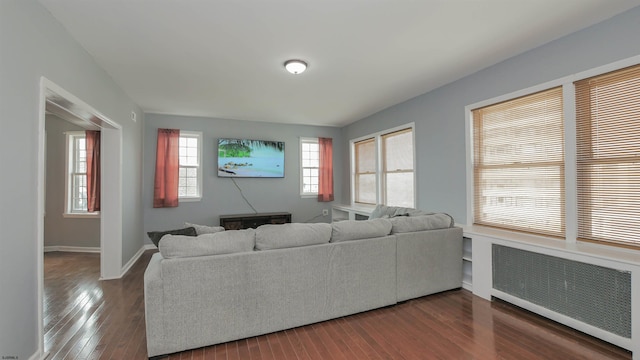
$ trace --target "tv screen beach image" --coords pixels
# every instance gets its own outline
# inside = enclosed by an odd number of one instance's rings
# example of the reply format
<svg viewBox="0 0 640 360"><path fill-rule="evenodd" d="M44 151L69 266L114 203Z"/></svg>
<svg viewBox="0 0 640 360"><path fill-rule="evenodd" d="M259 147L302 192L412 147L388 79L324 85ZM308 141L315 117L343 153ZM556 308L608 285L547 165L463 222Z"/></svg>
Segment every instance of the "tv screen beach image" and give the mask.
<svg viewBox="0 0 640 360"><path fill-rule="evenodd" d="M223 177L260 177L279 178L284 177L284 142L276 141L255 140L241 139L218 139L218 176Z"/></svg>

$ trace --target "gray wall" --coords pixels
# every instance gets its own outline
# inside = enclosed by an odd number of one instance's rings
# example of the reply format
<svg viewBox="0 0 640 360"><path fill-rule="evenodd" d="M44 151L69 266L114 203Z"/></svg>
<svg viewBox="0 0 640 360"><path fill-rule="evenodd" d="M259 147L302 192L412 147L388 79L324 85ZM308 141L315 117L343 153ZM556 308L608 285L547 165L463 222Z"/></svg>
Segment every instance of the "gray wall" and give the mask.
<svg viewBox="0 0 640 360"><path fill-rule="evenodd" d="M239 138L281 141L285 141L285 178L237 178L237 183L250 203L260 212L288 211L292 213L292 222L304 222L322 214L322 209L331 209L331 203L319 203L316 198L301 198L299 194L299 137L330 137L334 139L334 168L341 169L344 161L348 161L345 155L339 128L227 120L222 119L146 114L145 123L144 156L144 223L145 231L153 231L180 228L186 222L208 225L219 225L219 215L253 213L252 209L244 201L231 179L217 177L217 138ZM203 131L203 197L201 202L182 202L178 208L160 208L156 209L152 207L157 128L178 128L182 130ZM337 199L341 198L342 185L339 176L334 176L334 187ZM310 220L314 222L330 222L330 216L320 217Z"/></svg>
<svg viewBox="0 0 640 360"><path fill-rule="evenodd" d="M567 36L483 70L435 90L375 114L343 128L344 149L348 149L348 140L408 122L416 122L417 186L417 207L427 210L443 211L452 215L458 223L466 223L465 113L464 107L471 104L600 66L640 54L640 42L637 38L640 33L640 6L611 19ZM349 202L349 164L345 163L342 170L343 202Z"/></svg>
<svg viewBox="0 0 640 360"><path fill-rule="evenodd" d="M65 131L84 131L85 129L68 121L63 120L53 115L47 115L45 124L46 132L46 196L44 226L44 246L63 246L100 248L100 218L72 218L63 216L66 204L65 194L66 138Z"/></svg>
<svg viewBox="0 0 640 360"><path fill-rule="evenodd" d="M36 0L1 0L0 5L0 106L1 113L0 157L3 168L0 187L2 202L0 216L0 229L2 249L0 253L0 288L6 293L1 298L0 355L28 359L38 351L37 259L37 221L37 185L38 121L40 102L40 77L44 76L71 93L123 127L123 200L124 204L123 223L123 263L127 262L143 244L140 234L142 233L141 184L142 128L140 119L137 124L130 120L130 111L136 111L139 119L143 116L140 110L94 60Z"/></svg>

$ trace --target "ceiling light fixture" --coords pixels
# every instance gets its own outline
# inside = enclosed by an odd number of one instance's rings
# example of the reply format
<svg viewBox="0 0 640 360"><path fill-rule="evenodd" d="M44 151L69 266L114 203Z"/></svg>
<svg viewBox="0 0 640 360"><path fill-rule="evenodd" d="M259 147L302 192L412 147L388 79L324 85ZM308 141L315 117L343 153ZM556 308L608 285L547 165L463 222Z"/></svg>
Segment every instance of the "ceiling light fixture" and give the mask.
<svg viewBox="0 0 640 360"><path fill-rule="evenodd" d="M307 63L301 60L289 60L284 63L286 70L293 74L300 74L305 71L307 67Z"/></svg>

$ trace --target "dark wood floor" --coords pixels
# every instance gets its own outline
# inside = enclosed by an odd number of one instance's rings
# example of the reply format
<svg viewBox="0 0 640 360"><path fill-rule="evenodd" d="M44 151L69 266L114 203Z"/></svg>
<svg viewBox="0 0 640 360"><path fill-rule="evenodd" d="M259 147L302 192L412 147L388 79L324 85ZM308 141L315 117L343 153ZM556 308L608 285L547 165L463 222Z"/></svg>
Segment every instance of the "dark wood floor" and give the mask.
<svg viewBox="0 0 640 360"><path fill-rule="evenodd" d="M393 306L285 331L170 355L169 359L435 359L632 359L629 352L499 301L490 302L474 296L466 290L456 290L409 301ZM48 359L142 359L147 358L145 336L143 290L143 273L153 251L147 251L122 280L99 281L99 255L55 252L45 254L45 286L44 309L45 350L51 353Z"/></svg>

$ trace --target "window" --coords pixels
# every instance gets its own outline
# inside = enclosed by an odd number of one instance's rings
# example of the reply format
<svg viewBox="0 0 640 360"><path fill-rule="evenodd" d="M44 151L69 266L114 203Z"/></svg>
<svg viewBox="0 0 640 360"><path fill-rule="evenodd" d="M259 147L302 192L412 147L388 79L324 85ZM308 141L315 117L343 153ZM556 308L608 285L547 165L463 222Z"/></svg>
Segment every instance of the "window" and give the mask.
<svg viewBox="0 0 640 360"><path fill-rule="evenodd" d="M318 194L319 174L319 146L317 138L301 138L300 142L301 156L301 195L315 196Z"/></svg>
<svg viewBox="0 0 640 360"><path fill-rule="evenodd" d="M64 212L65 216L74 215L94 215L98 213L89 213L87 210L87 174L86 151L86 139L84 131L66 132L67 145L66 148L67 157L66 170L66 204Z"/></svg>
<svg viewBox="0 0 640 360"><path fill-rule="evenodd" d="M412 129L405 129L392 133L386 134L381 137L382 141L383 167L384 204L391 204L406 207L413 207L414 200L413 145L413 133Z"/></svg>
<svg viewBox="0 0 640 360"><path fill-rule="evenodd" d="M565 227L564 214L564 143L562 86L530 95L473 110L474 158L474 223L553 236L564 236Z"/></svg>
<svg viewBox="0 0 640 360"><path fill-rule="evenodd" d="M602 242L624 245L640 245L640 217L637 212L640 207L640 65L631 67L575 82L576 92L577 164L578 240Z"/></svg>
<svg viewBox="0 0 640 360"><path fill-rule="evenodd" d="M375 139L371 138L356 142L354 146L355 150L355 202L367 204L376 204L377 200L376 181L376 152Z"/></svg>
<svg viewBox="0 0 640 360"><path fill-rule="evenodd" d="M407 127L398 128L365 137L352 142L353 174L352 180L353 196L353 201L357 203L374 205L378 203L391 206L415 207L415 201L413 123Z"/></svg>
<svg viewBox="0 0 640 360"><path fill-rule="evenodd" d="M181 130L179 141L179 170L178 197L180 201L199 200L202 195L202 173L201 169L202 147L202 133L198 132L186 131Z"/></svg>

